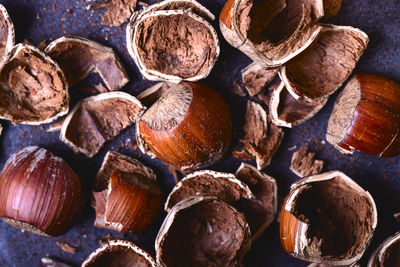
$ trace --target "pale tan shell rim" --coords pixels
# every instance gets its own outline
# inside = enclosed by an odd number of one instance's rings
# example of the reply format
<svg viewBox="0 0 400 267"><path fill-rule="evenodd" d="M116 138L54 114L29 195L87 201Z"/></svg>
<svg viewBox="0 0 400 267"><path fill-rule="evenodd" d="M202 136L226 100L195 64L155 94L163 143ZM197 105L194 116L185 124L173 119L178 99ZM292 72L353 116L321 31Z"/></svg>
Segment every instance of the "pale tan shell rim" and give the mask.
<svg viewBox="0 0 400 267"><path fill-rule="evenodd" d="M30 45L20 43L15 45L11 51L12 55L8 61L12 60L22 49L28 49L33 51L43 58L46 62L47 61L55 67L62 81L66 96L65 97L65 106L55 115L49 118L39 121L21 121L17 124L35 125L39 125L52 122L60 117L65 115L68 113L70 100L68 89L68 85L65 77L63 72L57 63L47 55L35 47ZM12 116L0 114L0 119L13 120Z"/></svg>
<svg viewBox="0 0 400 267"><path fill-rule="evenodd" d="M373 267L375 262L375 259L378 260L378 263L382 263L382 259L383 255L390 246L394 243L400 240L400 232L398 232L384 240L374 251L371 256L367 264L367 267ZM378 257L377 259L375 258Z"/></svg>
<svg viewBox="0 0 400 267"><path fill-rule="evenodd" d="M290 64L290 61L288 64L284 66L280 69L278 74L285 86L289 93L296 99L303 99L307 101L313 101L320 100L323 98L328 97L338 90L343 84L343 83L338 85L336 89L329 93L325 95L318 98L312 99L304 95L301 95L292 87L286 72L287 65L291 65ZM341 26L330 24L320 24L322 23L318 24L322 27L321 33L328 31L334 31L347 30L356 32L362 35L365 39L366 44L367 46L369 42L369 38L367 34L360 29L354 27L348 26ZM362 58L361 57L364 51L361 51L361 52L358 58ZM350 72L349 77L351 74Z"/></svg>
<svg viewBox="0 0 400 267"><path fill-rule="evenodd" d="M324 97L320 100L316 100L322 102L312 110L314 111L309 112L308 115L303 118L292 123L286 121L279 118L278 109L280 102L280 95L282 91L282 90L286 90L285 85L282 81L281 82L277 88L272 92L269 107L271 115L272 122L277 126L291 128L300 124L301 124L311 118L321 110L326 104L328 100L328 97ZM300 99L295 99L298 100ZM302 175L297 175L300 176Z"/></svg>
<svg viewBox="0 0 400 267"><path fill-rule="evenodd" d="M190 11L186 10L161 10L147 13L142 16L137 16L135 21L130 21L127 27L126 32L127 45L128 51L130 55L137 65L139 70L144 77L149 80L160 81L160 80L167 81L174 83L178 83L182 81L197 81L208 76L213 68L218 58L220 53L220 49L218 36L215 30L211 24L206 20L200 16ZM139 56L137 48L135 44L136 36L137 29L141 22L151 17L162 16L169 16L171 15L187 15L191 18L201 23L206 26L213 36L216 53L215 58L210 62L210 66L202 73L192 77L184 79L178 76L164 74L158 71L152 70L147 68L142 61Z"/></svg>
<svg viewBox="0 0 400 267"><path fill-rule="evenodd" d="M87 150L83 148L79 147L70 141L66 136L66 132L68 128L70 122L72 118L75 114L79 107L86 103L90 101L100 101L115 98L122 98L132 102L138 106L142 111L138 114L138 118L144 112L146 108L143 106L139 100L133 96L127 93L118 91L110 92L103 93L86 98L80 101L73 109L68 115L65 119L60 131L60 140L69 146L74 152L81 153L85 155L90 158L96 154L92 154Z"/></svg>
<svg viewBox="0 0 400 267"><path fill-rule="evenodd" d="M235 1L231 9L231 24L235 33L239 38L242 43L238 46L236 48L246 45L250 47L261 60L269 67L277 67L281 66L301 53L310 46L317 37L320 32L323 28L321 26L317 27L310 37L310 39L301 47L288 56L279 60L270 59L264 56L249 39L246 39L240 31L239 28L239 22L236 15L239 5L243 0L235 0ZM320 16L323 17L324 15L323 0L316 0L318 1L316 6Z"/></svg>
<svg viewBox="0 0 400 267"><path fill-rule="evenodd" d="M3 5L0 4L0 11L6 23L7 31L8 33L6 42L5 53L0 60L0 70L2 69L10 57L11 51L13 49L15 42L15 31L13 23L6 9Z"/></svg>
<svg viewBox="0 0 400 267"><path fill-rule="evenodd" d="M168 213L171 209L172 208L168 208L171 196L180 188L181 188L184 182L191 179L195 179L196 177L201 176L206 174L211 176L215 179L224 179L230 182L231 183L237 184L240 188L240 189L244 190L245 194L243 197L248 198L253 198L255 197L248 186L235 177L236 176L230 173L220 172L209 170L200 170L192 173L186 176L177 183L168 196L166 201L164 205L164 210Z"/></svg>
<svg viewBox="0 0 400 267"><path fill-rule="evenodd" d="M81 267L86 267L93 259L95 257L99 254L111 247L116 246L126 247L130 249L144 257L151 265L153 267L157 267L156 263L153 257L148 253L133 243L129 241L125 240L119 240L111 240L94 251L90 254L86 260L82 263Z"/></svg>

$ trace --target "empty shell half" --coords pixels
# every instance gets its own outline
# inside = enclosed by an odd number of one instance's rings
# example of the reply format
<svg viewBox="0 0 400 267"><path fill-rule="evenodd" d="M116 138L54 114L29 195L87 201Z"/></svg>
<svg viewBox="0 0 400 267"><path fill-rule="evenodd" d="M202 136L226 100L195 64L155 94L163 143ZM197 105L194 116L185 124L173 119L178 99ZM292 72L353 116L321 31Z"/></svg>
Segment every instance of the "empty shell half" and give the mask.
<svg viewBox="0 0 400 267"><path fill-rule="evenodd" d="M269 0L265 1L247 0L229 0L226 3L220 15L219 21L221 31L226 40L233 46L239 49L257 63L271 68L278 67L284 64L305 50L313 41L321 30L321 27L315 23L324 15L323 5L322 0Z"/></svg>
<svg viewBox="0 0 400 267"><path fill-rule="evenodd" d="M105 142L111 140L116 136L124 129L133 123L143 112L145 108L142 105L135 97L123 92L108 92L89 97L79 102L65 120L60 133L60 139L69 146L76 153L84 153L87 157L91 157L98 153Z"/></svg>
<svg viewBox="0 0 400 267"><path fill-rule="evenodd" d="M131 242L124 240L111 240L106 243L96 250L90 254L86 260L82 263L82 267L101 267L105 266L116 267L129 267L133 266L142 267L155 267L157 266L155 261L151 255Z"/></svg>
<svg viewBox="0 0 400 267"><path fill-rule="evenodd" d="M386 239L374 252L370 258L367 267L394 267L399 265L400 259L400 231L394 235Z"/></svg>
<svg viewBox="0 0 400 267"><path fill-rule="evenodd" d="M338 171L332 171L326 173L310 176L302 179L292 185L291 190L285 201L280 218L280 235L282 245L285 251L295 257L308 261L330 265L352 265L360 259L368 246L377 225L377 211L375 203L371 195L354 182L351 178Z"/></svg>
<svg viewBox="0 0 400 267"><path fill-rule="evenodd" d="M15 41L15 37L14 26L12 21L6 9L3 5L0 4L0 69L2 68L9 58L10 56L10 52L12 49L14 45Z"/></svg>

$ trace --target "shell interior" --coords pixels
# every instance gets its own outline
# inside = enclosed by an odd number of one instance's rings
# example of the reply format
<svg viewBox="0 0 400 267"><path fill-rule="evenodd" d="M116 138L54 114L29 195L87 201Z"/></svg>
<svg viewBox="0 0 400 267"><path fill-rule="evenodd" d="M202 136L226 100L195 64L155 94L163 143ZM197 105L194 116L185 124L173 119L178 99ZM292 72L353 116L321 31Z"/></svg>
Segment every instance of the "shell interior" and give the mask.
<svg viewBox="0 0 400 267"><path fill-rule="evenodd" d="M255 96L265 91L267 85L275 78L278 73L279 69L268 69L254 62L241 71L243 84L242 85L247 91L250 97Z"/></svg>

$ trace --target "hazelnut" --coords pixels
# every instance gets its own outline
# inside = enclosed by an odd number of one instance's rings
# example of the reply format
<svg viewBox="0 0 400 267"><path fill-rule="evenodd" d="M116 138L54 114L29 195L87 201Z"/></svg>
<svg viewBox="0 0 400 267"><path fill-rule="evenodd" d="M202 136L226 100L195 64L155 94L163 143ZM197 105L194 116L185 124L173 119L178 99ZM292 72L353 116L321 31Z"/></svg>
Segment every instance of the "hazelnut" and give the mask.
<svg viewBox="0 0 400 267"><path fill-rule="evenodd" d="M288 0L270 0L266 1L244 0L228 0L222 10L219 19L219 23L222 34L229 43L243 52L258 64L271 68L279 67L295 57L307 48L317 36L322 27L315 23L324 15L323 5L322 0L310 0L306 1Z"/></svg>
<svg viewBox="0 0 400 267"><path fill-rule="evenodd" d="M68 87L64 75L58 65L53 60L38 49L32 46L23 44L18 44L11 50L11 57L5 64L0 73L0 97L2 100L0 104L0 118L10 120L14 124L22 123L36 125L51 122L67 113L69 108L69 102Z"/></svg>
<svg viewBox="0 0 400 267"><path fill-rule="evenodd" d="M50 152L45 149L34 146L29 146L19 151L9 158L0 176L0 216L6 222L15 227L41 235L52 236L57 236L66 233L72 226L79 216L83 208L84 200L81 190L81 182L79 178L63 159L55 156Z"/></svg>
<svg viewBox="0 0 400 267"><path fill-rule="evenodd" d="M318 100L312 101L306 101L294 98L286 89L284 83L281 83L271 86L272 92L269 104L269 108L272 120L273 123L278 126L291 128L300 124L301 124L311 118L315 115L324 107L327 102L328 98L326 97Z"/></svg>
<svg viewBox="0 0 400 267"><path fill-rule="evenodd" d="M142 152L154 157L157 157L168 164L183 171L189 171L200 167L209 165L222 158L229 146L231 134L231 117L228 105L220 95L212 89L206 86L194 83L184 82L179 84L173 84L165 83L157 90L162 90L161 96L138 120L136 124L136 135L138 145ZM137 97L141 100L141 95Z"/></svg>
<svg viewBox="0 0 400 267"><path fill-rule="evenodd" d="M183 200L174 206L168 214L163 223L156 238L155 246L157 258L157 263L162 266L240 266L243 257L250 247L250 231L244 216L230 205L212 197L191 197Z"/></svg>
<svg viewBox="0 0 400 267"><path fill-rule="evenodd" d="M351 265L357 262L362 256L370 242L377 224L377 212L375 203L371 195L343 173L336 171L306 177L293 184L283 206L280 219L280 235L282 245L285 251L295 257L308 261L330 265Z"/></svg>
<svg viewBox="0 0 400 267"><path fill-rule="evenodd" d="M388 238L384 241L382 243L373 253L368 262L367 267L394 267L399 265L400 259L400 231L394 235Z"/></svg>
<svg viewBox="0 0 400 267"><path fill-rule="evenodd" d="M320 99L321 101L328 96L334 93L347 79L353 71L363 52L366 48L369 40L367 34L360 30L349 26L340 26L325 24L321 24L322 30L309 48L292 60L285 66L281 68L279 74L286 88L296 100L300 98L309 101Z"/></svg>
<svg viewBox="0 0 400 267"><path fill-rule="evenodd" d="M279 70L278 68L274 69L268 69L260 65L253 62L245 68L241 70L242 82L243 82L242 86L246 89L249 96L254 97L261 93L265 91L266 87L277 75Z"/></svg>
<svg viewBox="0 0 400 267"><path fill-rule="evenodd" d="M98 175L98 182L100 192L93 192L94 203L93 204L96 210L96 220L94 225L98 227L115 230L122 232L142 232L148 228L153 222L161 209L162 193L155 181L156 177L152 170L135 159L113 152L107 154Z"/></svg>
<svg viewBox="0 0 400 267"><path fill-rule="evenodd" d="M90 254L86 260L82 263L82 267L101 267L105 266L112 267L129 267L133 266L140 267L155 267L157 266L155 261L151 255L137 246L133 243L125 240L110 240L99 248Z"/></svg>
<svg viewBox="0 0 400 267"><path fill-rule="evenodd" d="M105 93L107 89L110 91L120 90L129 80L129 78L120 60L111 48L102 45L96 42L80 37L62 37L53 41L45 48L45 52L59 64L65 75L68 82L69 86L75 85L78 81L82 80L92 73L98 73L107 87L105 91L101 91L98 93Z"/></svg>
<svg viewBox="0 0 400 267"><path fill-rule="evenodd" d="M69 115L65 119L60 132L60 139L70 147L75 153L83 153L88 157L92 157L99 152L104 143L112 139L116 136L124 129L133 123L141 115L145 108L142 105L135 97L123 92L108 92L89 97L78 103Z"/></svg>
<svg viewBox="0 0 400 267"><path fill-rule="evenodd" d="M216 61L220 52L218 36L215 30L207 20L192 12L192 9L157 10L160 8L174 7L175 5L165 5L165 3L154 8L145 9L136 13L132 18L127 27L126 31L127 47L130 55L133 59L144 77L149 80L166 81L177 83L181 81L197 81L208 76ZM189 6L197 6L204 14L210 12L197 3ZM183 3L185 8L187 1L175 1L177 8Z"/></svg>
<svg viewBox="0 0 400 267"><path fill-rule="evenodd" d="M328 123L326 139L331 144L345 154L352 154L354 150L360 151L370 155L378 155L382 157L390 157L400 154L400 139L399 135L400 127L400 85L395 82L381 76L369 74L356 74L347 84L336 100L335 105Z"/></svg>
<svg viewBox="0 0 400 267"><path fill-rule="evenodd" d="M15 37L14 26L12 21L6 9L3 5L0 4L0 59L0 69L3 67L8 60L10 56L10 53L14 45L15 41Z"/></svg>

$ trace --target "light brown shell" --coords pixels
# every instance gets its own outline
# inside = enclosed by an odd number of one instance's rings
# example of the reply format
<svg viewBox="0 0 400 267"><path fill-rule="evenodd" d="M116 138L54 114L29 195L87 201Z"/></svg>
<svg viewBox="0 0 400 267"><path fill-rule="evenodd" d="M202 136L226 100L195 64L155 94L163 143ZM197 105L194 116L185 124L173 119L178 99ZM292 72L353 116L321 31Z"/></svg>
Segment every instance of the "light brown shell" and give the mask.
<svg viewBox="0 0 400 267"><path fill-rule="evenodd" d="M0 15L1 19L5 21L4 29L8 31L7 32L5 40L1 40L5 42L4 50L4 54L3 52L0 56L0 69L3 69L2 68L8 60L10 56L10 53L15 43L15 35L14 26L12 21L6 9L3 5L0 4Z"/></svg>
<svg viewBox="0 0 400 267"><path fill-rule="evenodd" d="M385 259L386 253L391 247L393 245L400 242L400 232L397 232L397 233L383 241L379 247L375 249L375 250L372 254L368 262L367 267L375 267L386 266L384 261Z"/></svg>
<svg viewBox="0 0 400 267"><path fill-rule="evenodd" d="M278 74L279 69L268 69L264 67L259 64L253 62L245 68L241 70L242 81L242 85L246 90L250 97L254 97L259 94L264 92L266 89L266 87Z"/></svg>

